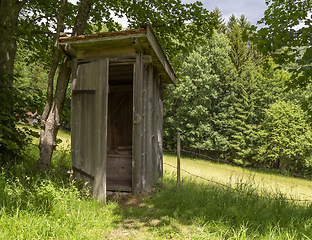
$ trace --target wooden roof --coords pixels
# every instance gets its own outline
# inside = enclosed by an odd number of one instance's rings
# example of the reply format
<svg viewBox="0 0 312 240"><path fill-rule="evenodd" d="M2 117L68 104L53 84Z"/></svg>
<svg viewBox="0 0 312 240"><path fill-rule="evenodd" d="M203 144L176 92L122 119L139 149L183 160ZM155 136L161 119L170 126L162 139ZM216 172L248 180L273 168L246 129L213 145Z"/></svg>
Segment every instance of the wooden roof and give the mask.
<svg viewBox="0 0 312 240"><path fill-rule="evenodd" d="M152 57L152 64L157 68L163 82L176 84L176 79L177 77L171 64L158 39L150 25L146 24L140 29L134 29L115 32L106 32L97 34L74 36L71 37L65 36L59 38L59 46L70 55L79 59L91 59L103 57L109 57L111 61L125 60L135 60L136 53L143 53L143 55L148 55Z"/></svg>

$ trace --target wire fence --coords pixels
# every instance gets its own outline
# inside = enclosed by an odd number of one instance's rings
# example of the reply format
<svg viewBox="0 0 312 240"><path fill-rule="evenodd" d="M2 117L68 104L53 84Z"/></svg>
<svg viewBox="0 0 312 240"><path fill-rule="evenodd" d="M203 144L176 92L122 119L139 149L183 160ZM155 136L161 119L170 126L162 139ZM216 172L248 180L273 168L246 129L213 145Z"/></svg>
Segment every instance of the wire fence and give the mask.
<svg viewBox="0 0 312 240"><path fill-rule="evenodd" d="M192 173L184 169L180 168L181 171L186 173L190 175L191 176L201 179L205 181L213 183L228 189L242 193L246 193L245 194L247 193L239 189L231 187L231 186L215 181L214 180L205 178ZM263 196L253 193L248 193L251 195L258 198L269 200L279 201L284 200L284 201L303 202L308 203L312 202L312 200L303 199L285 198L271 198ZM171 167L175 169L177 169L177 167L167 163L163 163L166 165Z"/></svg>
<svg viewBox="0 0 312 240"><path fill-rule="evenodd" d="M290 172L284 173L278 170L266 169L257 168L247 167L233 163L223 159L217 158L213 158L207 155L199 153L197 153L187 150L181 149L181 152L183 152L194 155L198 157L199 156L205 159L207 159L214 162L227 164L233 166L248 170L261 171L265 172L278 173L285 175L290 175L294 177L305 179L312 179L312 175L302 175ZM176 152L176 150L168 149L163 149L164 152Z"/></svg>
<svg viewBox="0 0 312 240"><path fill-rule="evenodd" d="M236 164L223 159L217 158L213 158L207 155L199 153L197 153L187 150L181 149L181 151L190 154L197 156L197 157L200 156L204 158L214 162L227 164L233 166L238 167L249 170L261 171L285 174L281 172L280 171L276 170L263 169L246 167L239 165ZM241 190L233 187L204 177L194 174L184 169L180 168L181 171L186 173L191 176L201 179L205 181L213 183L233 191L237 191L243 193L245 193ZM289 201L304 202L312 202L312 200L302 199L287 198L283 198L283 200ZM253 193L249 194L251 195L260 198L268 200L275 200L279 201L282 199L274 198L270 198ZM287 173L290 175L301 178L311 178L312 176L310 175L303 175L291 173ZM176 150L168 149L163 149L164 152L176 152ZM173 168L177 169L177 167L167 163L164 163L164 164ZM69 149L63 149L60 151L71 152L71 150ZM38 145L30 143L33 145L38 146Z"/></svg>

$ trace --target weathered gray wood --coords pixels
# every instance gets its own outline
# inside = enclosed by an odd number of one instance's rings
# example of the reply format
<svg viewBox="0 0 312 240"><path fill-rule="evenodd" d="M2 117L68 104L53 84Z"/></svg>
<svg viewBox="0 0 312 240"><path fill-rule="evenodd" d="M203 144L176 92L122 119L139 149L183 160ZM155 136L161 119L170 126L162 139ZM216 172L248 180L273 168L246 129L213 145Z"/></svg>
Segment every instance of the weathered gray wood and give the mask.
<svg viewBox="0 0 312 240"><path fill-rule="evenodd" d="M113 119L118 111L119 111L122 105L125 105L125 101L127 97L127 94L125 93L123 93L122 97L119 99L121 100L119 100L117 105L113 105L112 108L113 111L112 112L110 116L112 120Z"/></svg>
<svg viewBox="0 0 312 240"><path fill-rule="evenodd" d="M88 94L95 94L95 90L83 89L85 90L74 90L76 89L72 90L72 94L79 94L83 93Z"/></svg>
<svg viewBox="0 0 312 240"><path fill-rule="evenodd" d="M125 182L129 182L131 185L132 177L132 156L130 155L124 155L108 154L107 156L107 160L109 163L107 166L107 181L114 182L119 182L117 181Z"/></svg>
<svg viewBox="0 0 312 240"><path fill-rule="evenodd" d="M75 152L74 146L77 146L77 143L74 141L77 139L76 134L77 130L77 124L76 120L78 117L76 110L73 107L74 103L74 98L72 96L71 101L71 143L71 160L72 158L71 164L73 164L73 160L77 159ZM72 78L71 91L75 89L76 84L77 80L77 60L75 57L72 61L72 65L71 69L72 73ZM74 161L74 165L78 165L75 163ZM78 99L75 100L76 101L78 101Z"/></svg>
<svg viewBox="0 0 312 240"><path fill-rule="evenodd" d="M153 169L153 173L154 179L156 182L157 168L157 147L156 149L157 141L157 125L156 104L156 97L155 93L156 89L156 81L155 79L158 73L157 72L157 68L153 67L153 80L152 82L153 86L153 90L151 94L152 96L152 153Z"/></svg>
<svg viewBox="0 0 312 240"><path fill-rule="evenodd" d="M131 182L109 181L107 181L107 191L116 191L121 192L119 191L124 192L122 191L127 192L131 192L132 190Z"/></svg>
<svg viewBox="0 0 312 240"><path fill-rule="evenodd" d="M120 45L124 45L126 41L126 43L131 42L131 40L133 37L133 35L122 35L120 36L114 36L108 37L94 38L78 40L68 41L59 43L59 45L64 45L69 43L74 45L77 49L79 46L79 49L84 47L89 46L93 48L99 44L103 46L104 45L104 47L108 45L113 46ZM144 37L146 36L145 33L141 33L139 34L135 34L134 36L137 38ZM115 43L116 39L118 41L120 41L120 43ZM104 42L103 41L108 43L106 44L101 43Z"/></svg>
<svg viewBox="0 0 312 240"><path fill-rule="evenodd" d="M161 47L153 31L150 26L147 26L146 29L146 34L148 39L158 58L162 64L164 68L174 85L176 85L176 78L177 78L172 66L171 65L169 60L168 59L168 58Z"/></svg>
<svg viewBox="0 0 312 240"><path fill-rule="evenodd" d="M156 104L157 100L156 91L157 82L156 81L157 71L154 67L153 72L153 79L152 84L153 86L151 96L152 94L152 128L151 126L152 134L152 169L153 171L152 172L154 177L154 179L157 174L157 114Z"/></svg>
<svg viewBox="0 0 312 240"><path fill-rule="evenodd" d="M81 43L70 42L77 52L78 58L73 58L72 69L78 69L78 72L73 70L72 97L73 108L72 113L72 151L74 175L91 184L93 194L101 201L105 201L106 189L114 190L129 189L136 193L146 189L163 174L162 141L162 120L163 116L161 83L170 81L176 77L167 58L159 44L156 37L151 30L147 30L147 35L138 36L134 42L129 38L111 38L111 42L103 39Z"/></svg>
<svg viewBox="0 0 312 240"><path fill-rule="evenodd" d="M110 67L117 66L122 66L126 65L130 66L129 65L133 66L133 63L134 65L136 61L135 57L134 59L127 59L119 61L115 62L117 61L114 61L110 60Z"/></svg>
<svg viewBox="0 0 312 240"><path fill-rule="evenodd" d="M74 95L76 96L72 96L71 103L72 101L71 108L71 154L72 160L71 162L72 166L76 167L80 169L81 167L81 163L80 158L81 160L80 151L80 147L81 131L80 127L81 109L81 96L79 95ZM72 90L79 89L81 84L75 77L74 79L75 73L77 71L77 75L79 75L79 79L84 77L83 76L83 70L84 70L82 66L77 66L77 69L78 70L74 71L75 68L72 69L73 73L73 78ZM75 171L74 173L74 178L75 176Z"/></svg>
<svg viewBox="0 0 312 240"><path fill-rule="evenodd" d="M152 57L149 55L144 55L143 58L143 63L145 64L149 64L153 62Z"/></svg>
<svg viewBox="0 0 312 240"><path fill-rule="evenodd" d="M136 51L136 53L144 53L144 50L141 45L138 39L139 38L132 38L132 45Z"/></svg>
<svg viewBox="0 0 312 240"><path fill-rule="evenodd" d="M74 57L75 58L76 58L78 54L77 55L77 50L70 44L65 44L65 50L69 55Z"/></svg>
<svg viewBox="0 0 312 240"><path fill-rule="evenodd" d="M143 59L142 54L137 54L135 68L134 72L133 89L133 147L133 171L132 182L133 192L135 193L139 192L143 190L143 185L141 176L143 175L142 168L142 144L143 140L142 125L143 124L141 120L143 112L142 106L143 71Z"/></svg>
<svg viewBox="0 0 312 240"><path fill-rule="evenodd" d="M94 116L94 95L76 94L72 96L73 102L73 114L72 118L75 122L73 132L74 133L72 146L74 145L75 152L78 156L73 159L73 166L93 176L95 173L91 167L91 165L94 163L88 159L93 159L93 153L90 149L93 144L93 137L92 125L94 125L93 121L94 117L90 118L90 116ZM79 66L79 69L77 83L75 89L72 91L77 91L90 88L95 88L95 83L92 76L93 70L91 64L84 64ZM74 135L77 134L77 136Z"/></svg>
<svg viewBox="0 0 312 240"><path fill-rule="evenodd" d="M96 119L95 124L95 129L98 134L96 139L98 140L97 145L98 149L98 163L95 176L95 183L94 189L96 197L101 201L106 203L106 166L107 144L107 124L108 102L109 64L109 60L106 58L96 62L98 73L98 81L96 81L96 87L99 91L96 92L95 104L98 104L98 110L95 115Z"/></svg>
<svg viewBox="0 0 312 240"><path fill-rule="evenodd" d="M159 144L159 158L158 167L159 177L162 177L163 175L163 92L161 88L161 83L159 83L159 106L160 110L159 125L159 137L160 135Z"/></svg>
<svg viewBox="0 0 312 240"><path fill-rule="evenodd" d="M143 71L142 92L142 96L141 94L142 100L142 106L143 110L142 115L142 124L141 128L142 136L142 173L141 177L142 185L142 189L143 191L147 189L149 185L149 176L147 176L147 165L148 165L146 157L147 156L146 137L146 132L147 124L146 126L147 114L147 93L146 89L147 81L147 75L148 75L147 71L147 67L144 63L142 58Z"/></svg>
<svg viewBox="0 0 312 240"><path fill-rule="evenodd" d="M154 183L155 177L153 169L153 148L152 143L153 135L152 131L153 127L152 115L153 111L153 67L150 63L147 67L146 86L146 105L147 103L146 110L147 108L146 115L146 130L145 128L146 137L145 142L146 140L146 175L148 182L148 186L149 186Z"/></svg>
<svg viewBox="0 0 312 240"><path fill-rule="evenodd" d="M156 97L157 95L156 103L157 127L157 171L158 177L161 177L162 175L163 169L162 171L163 165L162 160L163 162L162 156L163 158L162 151L162 126L163 120L162 97L160 85L160 78L158 75L158 80L156 86Z"/></svg>
<svg viewBox="0 0 312 240"><path fill-rule="evenodd" d="M72 95L72 166L74 171L74 175L80 178L84 181L89 182L93 193L100 201L105 202L106 197L106 150L107 146L106 139L107 123L106 125L107 115L108 67L108 59L104 59L99 61L81 64L79 64L76 84L73 90L76 94ZM94 94L85 94L85 91L90 89L98 89ZM87 176L94 176L94 180L89 178ZM80 172L74 170L80 168ZM83 175L81 172L87 173Z"/></svg>
<svg viewBox="0 0 312 240"><path fill-rule="evenodd" d="M146 30L145 33L142 33L126 35L107 37L102 37L94 36L94 38L87 39L66 41L59 44L61 46L65 46L65 44L70 44L76 49L78 58L88 60L95 60L99 57L106 57L110 59L110 61L121 61L126 60L131 58L129 52L125 51L124 53L117 57L116 55L106 55L105 51L106 52L114 48L118 49L119 48L131 47L134 52L143 52L151 55L153 61L153 65L158 67L158 72L162 77L162 81L176 84L176 76L170 63L167 56L161 46L155 34L149 25L145 25ZM136 44L132 45L132 38L137 39L136 42L140 42L141 49ZM131 57L135 59L135 56Z"/></svg>
<svg viewBox="0 0 312 240"><path fill-rule="evenodd" d="M126 150L131 150L132 152L132 146L118 146L117 150L121 151Z"/></svg>
<svg viewBox="0 0 312 240"><path fill-rule="evenodd" d="M108 58L113 61L120 60L124 60L135 59L136 54L135 49L131 46L125 46L121 47L103 48L102 48L94 50L90 49L86 49L82 51L78 51L77 59L92 60L96 60L99 58Z"/></svg>
<svg viewBox="0 0 312 240"><path fill-rule="evenodd" d="M75 88L76 83L77 79L77 69L78 65L77 58L73 58L75 59L72 59L71 64L72 64L71 69L72 73L72 77L71 90L74 90Z"/></svg>
<svg viewBox="0 0 312 240"><path fill-rule="evenodd" d="M124 91L120 92L109 92L109 104L108 125L109 123L108 132L108 150L116 150L120 146L132 146L132 131L133 126L132 122L133 108L133 101L132 92L128 91L126 92Z"/></svg>

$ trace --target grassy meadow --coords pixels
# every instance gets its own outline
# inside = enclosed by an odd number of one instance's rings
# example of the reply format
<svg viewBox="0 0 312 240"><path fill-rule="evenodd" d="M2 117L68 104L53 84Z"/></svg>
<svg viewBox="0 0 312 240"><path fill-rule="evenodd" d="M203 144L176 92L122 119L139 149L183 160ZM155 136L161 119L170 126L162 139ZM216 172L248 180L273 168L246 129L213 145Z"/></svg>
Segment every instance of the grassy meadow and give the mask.
<svg viewBox="0 0 312 240"><path fill-rule="evenodd" d="M231 165L213 163L209 161L200 160L196 159L184 158L181 164L181 168L196 175L206 179L212 181L228 185L229 186L234 186L238 184L247 184L252 186L259 191L264 190L272 193L281 194L289 198L299 200L307 200L312 201L312 181L291 177L284 176L279 173L251 170L230 166ZM176 166L177 161L176 156L166 155L164 159L164 168L171 172L174 169L169 165ZM181 174L186 177L190 177L190 175L182 171ZM204 180L196 179L202 181Z"/></svg>
<svg viewBox="0 0 312 240"><path fill-rule="evenodd" d="M182 158L181 163L181 168L207 179L231 186L230 188L192 176L184 172L182 174L181 189L176 189L176 169L166 164L175 165L176 157L168 155L164 155L164 176L161 182L145 193L130 196L110 197L106 206L99 203L90 196L81 193L77 187L69 180L70 156L65 147L59 149L54 153L52 167L49 175L42 177L35 170L38 153L36 147L31 145L25 155L25 159L21 163L11 164L1 169L0 178L0 239L312 239L312 207L311 202L304 202L288 201L287 198L304 199L311 199L311 190L312 182L279 175L247 170L226 165L211 163L206 161Z"/></svg>

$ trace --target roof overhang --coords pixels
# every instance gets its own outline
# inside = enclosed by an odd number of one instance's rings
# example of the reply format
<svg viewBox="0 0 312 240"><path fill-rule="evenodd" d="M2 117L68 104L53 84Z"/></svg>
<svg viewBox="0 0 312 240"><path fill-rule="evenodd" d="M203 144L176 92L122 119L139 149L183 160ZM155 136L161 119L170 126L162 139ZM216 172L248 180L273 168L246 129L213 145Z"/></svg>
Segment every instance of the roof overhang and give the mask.
<svg viewBox="0 0 312 240"><path fill-rule="evenodd" d="M176 85L177 76L170 62L157 37L150 25L146 24L141 28L116 32L109 32L97 34L68 37L59 37L59 47L73 58L77 58L80 61L87 61L104 57L108 57L112 61L118 62L119 61L134 61L137 53L140 53L151 56L153 65L157 68L159 74L162 82Z"/></svg>

